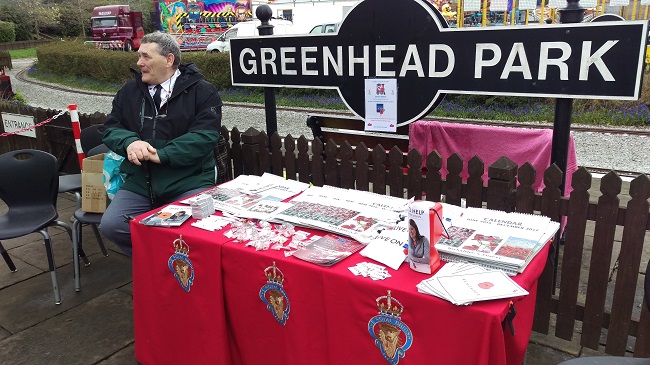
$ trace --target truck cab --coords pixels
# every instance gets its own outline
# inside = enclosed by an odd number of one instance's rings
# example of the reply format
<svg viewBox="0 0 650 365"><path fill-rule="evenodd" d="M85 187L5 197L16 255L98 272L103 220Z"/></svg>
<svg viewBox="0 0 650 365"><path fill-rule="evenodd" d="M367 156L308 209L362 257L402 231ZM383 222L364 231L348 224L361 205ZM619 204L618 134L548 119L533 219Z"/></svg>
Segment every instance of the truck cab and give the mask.
<svg viewBox="0 0 650 365"><path fill-rule="evenodd" d="M128 5L109 5L95 7L92 13L91 24L93 40L99 48L123 49L126 51L131 51L139 48L141 39L144 35L142 16L142 12L133 12Z"/></svg>

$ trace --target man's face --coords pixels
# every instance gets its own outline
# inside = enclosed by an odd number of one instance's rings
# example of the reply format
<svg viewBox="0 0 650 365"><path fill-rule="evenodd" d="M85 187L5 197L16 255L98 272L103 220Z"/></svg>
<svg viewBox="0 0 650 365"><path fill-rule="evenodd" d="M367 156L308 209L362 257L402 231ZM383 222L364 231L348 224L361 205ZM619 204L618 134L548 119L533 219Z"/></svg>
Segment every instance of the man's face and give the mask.
<svg viewBox="0 0 650 365"><path fill-rule="evenodd" d="M140 46L138 52L139 56L137 64L142 73L142 78L143 82L153 85L160 84L168 79L168 68L173 64L173 56L169 55L166 57L159 54L159 45L155 43L145 43Z"/></svg>

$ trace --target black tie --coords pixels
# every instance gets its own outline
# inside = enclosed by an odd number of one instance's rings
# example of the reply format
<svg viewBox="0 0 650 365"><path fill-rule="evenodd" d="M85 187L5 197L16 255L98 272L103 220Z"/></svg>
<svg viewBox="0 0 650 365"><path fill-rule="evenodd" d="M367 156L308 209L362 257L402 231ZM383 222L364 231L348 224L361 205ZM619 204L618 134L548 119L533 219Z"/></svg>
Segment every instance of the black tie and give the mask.
<svg viewBox="0 0 650 365"><path fill-rule="evenodd" d="M153 96L154 103L157 111L158 110L159 110L161 103L161 91L162 87L160 85L156 85L155 88L155 92Z"/></svg>

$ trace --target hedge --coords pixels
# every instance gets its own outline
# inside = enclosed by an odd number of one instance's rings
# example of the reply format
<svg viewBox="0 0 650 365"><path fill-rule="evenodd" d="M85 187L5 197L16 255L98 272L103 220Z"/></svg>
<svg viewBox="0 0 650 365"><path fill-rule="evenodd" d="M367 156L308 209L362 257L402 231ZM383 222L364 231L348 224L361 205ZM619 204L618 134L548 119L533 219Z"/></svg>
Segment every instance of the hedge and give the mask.
<svg viewBox="0 0 650 365"><path fill-rule="evenodd" d="M0 21L0 43L9 42L14 42L16 39L16 26L14 23L10 22Z"/></svg>
<svg viewBox="0 0 650 365"><path fill-rule="evenodd" d="M104 50L85 45L79 41L64 41L60 42L51 42L36 49L39 67L45 72L49 72L54 74L87 78L112 83L122 84L133 77L130 68L137 69L137 53L131 52ZM231 87L229 57L227 53L210 54L203 52L183 52L181 56L181 63L194 63L206 78L219 89Z"/></svg>

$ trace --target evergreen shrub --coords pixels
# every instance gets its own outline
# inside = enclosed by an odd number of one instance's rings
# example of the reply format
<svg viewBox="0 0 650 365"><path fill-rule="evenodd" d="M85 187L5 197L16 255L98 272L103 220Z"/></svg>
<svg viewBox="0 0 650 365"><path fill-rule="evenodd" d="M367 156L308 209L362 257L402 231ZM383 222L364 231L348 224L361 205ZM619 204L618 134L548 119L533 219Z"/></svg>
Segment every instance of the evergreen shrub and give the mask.
<svg viewBox="0 0 650 365"><path fill-rule="evenodd" d="M9 42L14 42L16 39L16 33L15 29L16 27L14 23L10 22L0 21L0 43Z"/></svg>

